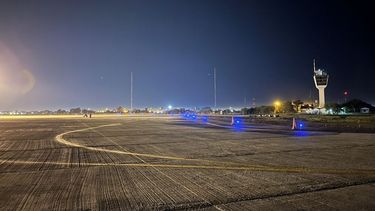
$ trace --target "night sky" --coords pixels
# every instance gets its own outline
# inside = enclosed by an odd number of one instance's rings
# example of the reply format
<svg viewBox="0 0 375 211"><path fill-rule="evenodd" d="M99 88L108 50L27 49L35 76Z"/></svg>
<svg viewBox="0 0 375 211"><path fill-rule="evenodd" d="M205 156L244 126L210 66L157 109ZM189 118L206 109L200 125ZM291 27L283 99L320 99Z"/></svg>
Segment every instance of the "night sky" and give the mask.
<svg viewBox="0 0 375 211"><path fill-rule="evenodd" d="M52 109L78 107L94 108L130 106L130 71L134 74L134 107L179 106L213 106L213 67L217 70L218 106L244 106L244 96L250 106L254 97L257 105L270 103L276 99L286 100L291 99L308 100L311 92L313 99L317 99L318 92L313 83L312 59L316 58L318 68L324 68L331 76L326 92L326 102L344 102L343 92L348 91L351 98L359 98L375 104L375 6L363 1L220 1L216 0L134 1L21 1L0 1L0 110L25 109Z"/></svg>

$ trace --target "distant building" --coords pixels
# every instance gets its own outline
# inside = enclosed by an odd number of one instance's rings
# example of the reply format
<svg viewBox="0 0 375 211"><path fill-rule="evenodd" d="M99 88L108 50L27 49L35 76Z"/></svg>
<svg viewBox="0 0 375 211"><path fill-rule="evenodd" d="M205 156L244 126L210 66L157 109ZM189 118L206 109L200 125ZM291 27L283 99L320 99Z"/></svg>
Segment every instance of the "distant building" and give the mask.
<svg viewBox="0 0 375 211"><path fill-rule="evenodd" d="M158 108L150 108L146 109L148 110L148 113L152 113L161 114L165 112L164 108L162 107Z"/></svg>
<svg viewBox="0 0 375 211"><path fill-rule="evenodd" d="M370 108L366 107L364 107L360 109L360 113L366 114L370 113Z"/></svg>

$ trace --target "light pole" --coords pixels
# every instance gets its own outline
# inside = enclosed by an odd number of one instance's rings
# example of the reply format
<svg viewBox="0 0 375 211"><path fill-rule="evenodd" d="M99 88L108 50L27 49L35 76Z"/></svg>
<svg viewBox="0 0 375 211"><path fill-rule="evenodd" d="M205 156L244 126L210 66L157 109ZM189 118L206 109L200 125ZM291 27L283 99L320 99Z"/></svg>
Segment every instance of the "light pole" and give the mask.
<svg viewBox="0 0 375 211"><path fill-rule="evenodd" d="M215 110L217 106L217 89L216 74L216 69L214 66L214 106Z"/></svg>
<svg viewBox="0 0 375 211"><path fill-rule="evenodd" d="M130 77L131 81L130 94L130 110L132 113L133 109L133 72L131 72L131 76Z"/></svg>

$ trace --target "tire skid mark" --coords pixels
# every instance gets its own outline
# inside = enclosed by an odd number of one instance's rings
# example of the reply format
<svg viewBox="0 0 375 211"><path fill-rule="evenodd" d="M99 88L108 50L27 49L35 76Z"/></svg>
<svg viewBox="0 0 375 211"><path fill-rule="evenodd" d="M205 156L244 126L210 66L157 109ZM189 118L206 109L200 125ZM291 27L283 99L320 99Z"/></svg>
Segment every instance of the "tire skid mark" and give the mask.
<svg viewBox="0 0 375 211"><path fill-rule="evenodd" d="M154 191L151 192L150 190L148 191L144 190L144 191L146 194L148 199L153 203L157 203L158 201L162 201L163 204L166 204L165 199L164 201L160 196L158 200L152 200L153 198L158 197L158 194ZM94 132L105 138L107 140L113 144L113 146L116 146L120 148L125 151L127 151L127 149L126 149L115 142L110 138L104 135L98 131L94 129L93 128L93 132ZM145 178L146 178L149 183L152 184L153 187L157 187L157 184L151 179L142 171L137 171ZM114 165L114 167L117 173L117 176L120 180L121 182L118 166ZM166 193L164 192L163 194L167 196L168 200L169 200L173 203L174 202L172 197L171 197ZM107 155L107 157L113 162L111 163L115 163L115 161L106 153L104 154L103 152L103 155ZM137 160L141 160L141 161L143 160L138 157L133 155L133 157ZM125 193L124 186L121 181L122 189L123 193ZM138 187L138 189L141 189L143 187ZM88 127L87 123L86 126L87 127Z"/></svg>
<svg viewBox="0 0 375 211"><path fill-rule="evenodd" d="M42 179L46 173L42 171L42 173L37 180L34 185L30 188L29 189L25 195L22 199L17 210L26 210L27 207L26 206L27 204L31 199L34 194L37 190L37 188L41 183Z"/></svg>
<svg viewBox="0 0 375 211"><path fill-rule="evenodd" d="M227 170L250 171L275 172L282 173L300 173L323 174L351 175L362 175L375 176L375 170L356 169L352 170L330 169L308 168L290 168L286 169L282 167L269 169L265 168L260 168L241 166L236 166L202 165L176 164L166 164L132 163L87 163L86 166L113 166L136 167L152 167L169 168L192 169L199 169L222 170ZM35 164L58 165L70 165L79 167L79 163L57 162L44 162L32 161L10 160L0 160L0 162L6 163L17 164L28 164L32 165Z"/></svg>
<svg viewBox="0 0 375 211"><path fill-rule="evenodd" d="M197 197L198 198L202 199L205 204L212 204L205 198L201 197L196 193L189 188L184 185L171 177L164 172L152 165L147 162L138 156L137 155L133 155L136 159L140 160L142 163L147 164L155 170L166 177L170 180L174 182L176 184L183 187L186 190ZM120 145L114 141L110 138L105 136L105 135L94 129L93 131L105 138L112 143L116 145L126 152L130 152L126 148ZM173 204L176 204L176 202L172 196L165 192L163 192L167 197L167 198L173 202ZM153 182L155 186L157 186L147 175L142 172L139 173L142 173L144 177L148 179L152 184Z"/></svg>
<svg viewBox="0 0 375 211"><path fill-rule="evenodd" d="M120 173L118 167L119 166L114 166L114 170L115 168L117 178L121 186L121 190L124 195L127 196L130 194L126 191L126 189L122 179L120 177ZM106 153L105 155L109 158L108 159L112 161L112 163L115 163L115 160L110 156ZM116 201L118 206L117 206L121 211L123 207L121 205L119 201ZM102 160L106 160L103 153L98 153ZM134 202L130 203L130 201L127 201L129 202L125 204L128 206L132 206L130 205L133 204L137 204L137 203L133 201ZM135 209L131 207L126 207L125 206L126 210ZM95 130L92 130L97 133L99 133ZM126 199L128 200L130 199L128 198ZM86 124L85 124L86 126L88 125ZM119 197L114 197L117 198ZM115 145L117 145L116 143ZM114 146L113 144L112 146Z"/></svg>

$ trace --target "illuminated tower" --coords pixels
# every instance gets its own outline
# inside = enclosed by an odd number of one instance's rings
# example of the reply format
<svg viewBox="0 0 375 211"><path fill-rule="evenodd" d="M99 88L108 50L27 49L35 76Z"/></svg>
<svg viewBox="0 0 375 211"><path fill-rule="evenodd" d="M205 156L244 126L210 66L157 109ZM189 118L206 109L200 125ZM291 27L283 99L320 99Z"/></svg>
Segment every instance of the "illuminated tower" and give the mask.
<svg viewBox="0 0 375 211"><path fill-rule="evenodd" d="M316 71L315 64L315 60L314 58L313 65L314 76L313 76L316 88L319 90L319 108L324 108L325 106L325 95L324 91L328 84L328 80L329 76L324 70L320 69L317 69Z"/></svg>

